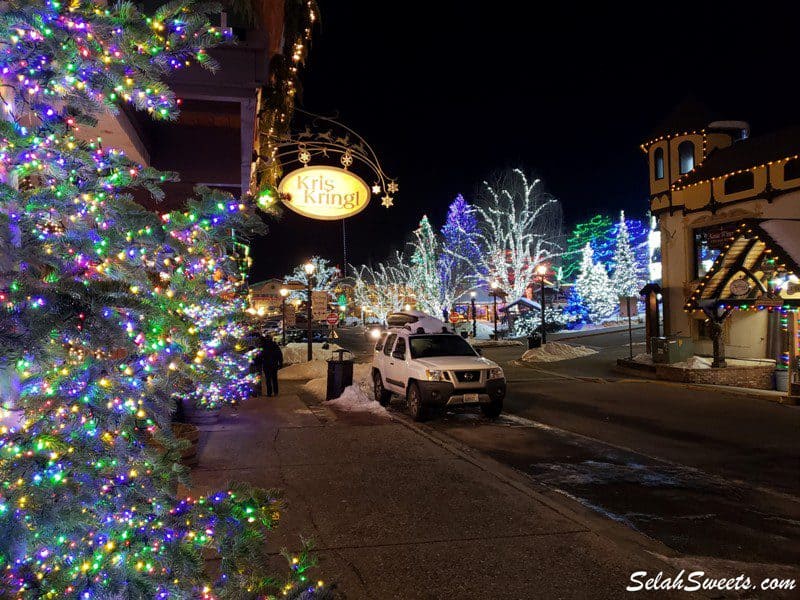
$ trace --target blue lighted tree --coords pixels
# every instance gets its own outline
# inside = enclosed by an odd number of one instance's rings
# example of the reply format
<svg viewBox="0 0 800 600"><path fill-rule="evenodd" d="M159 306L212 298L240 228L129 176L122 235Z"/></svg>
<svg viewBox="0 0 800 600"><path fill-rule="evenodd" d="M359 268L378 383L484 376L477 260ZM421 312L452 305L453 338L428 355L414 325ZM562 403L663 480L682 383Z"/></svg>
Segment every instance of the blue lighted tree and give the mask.
<svg viewBox="0 0 800 600"><path fill-rule="evenodd" d="M481 262L481 250L478 237L479 229L475 210L460 193L449 206L447 218L441 230L442 245L437 262L437 267L441 284L441 298L443 307L451 309L455 301L476 284L481 275L476 269Z"/></svg>

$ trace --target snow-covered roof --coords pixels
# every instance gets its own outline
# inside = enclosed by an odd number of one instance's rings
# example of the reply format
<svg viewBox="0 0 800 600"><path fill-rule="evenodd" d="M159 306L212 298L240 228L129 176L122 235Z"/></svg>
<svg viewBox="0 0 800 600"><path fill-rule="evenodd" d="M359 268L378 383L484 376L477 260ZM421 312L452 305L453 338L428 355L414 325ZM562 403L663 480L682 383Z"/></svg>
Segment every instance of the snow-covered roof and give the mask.
<svg viewBox="0 0 800 600"><path fill-rule="evenodd" d="M525 297L522 297L517 300L509 304L502 308L497 309L499 312L503 312L514 307L519 305L527 308L533 310L539 311L541 306L540 303L529 299Z"/></svg>

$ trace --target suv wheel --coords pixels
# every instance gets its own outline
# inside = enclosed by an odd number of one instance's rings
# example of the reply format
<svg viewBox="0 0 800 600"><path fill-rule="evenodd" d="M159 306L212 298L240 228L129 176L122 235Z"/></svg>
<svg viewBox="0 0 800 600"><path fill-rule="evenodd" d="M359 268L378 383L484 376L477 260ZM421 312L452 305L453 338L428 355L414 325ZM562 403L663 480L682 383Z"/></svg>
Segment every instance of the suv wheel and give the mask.
<svg viewBox="0 0 800 600"><path fill-rule="evenodd" d="M390 403L391 393L384 388L379 370L375 370L373 374L374 398L380 405L385 407Z"/></svg>
<svg viewBox="0 0 800 600"><path fill-rule="evenodd" d="M487 404L481 404L480 408L483 414L487 417L493 419L497 418L501 414L503 407L503 399L493 400Z"/></svg>
<svg viewBox="0 0 800 600"><path fill-rule="evenodd" d="M428 412L422 401L422 395L418 385L416 382L410 382L407 393L407 403L410 414L414 420L419 422L427 419Z"/></svg>

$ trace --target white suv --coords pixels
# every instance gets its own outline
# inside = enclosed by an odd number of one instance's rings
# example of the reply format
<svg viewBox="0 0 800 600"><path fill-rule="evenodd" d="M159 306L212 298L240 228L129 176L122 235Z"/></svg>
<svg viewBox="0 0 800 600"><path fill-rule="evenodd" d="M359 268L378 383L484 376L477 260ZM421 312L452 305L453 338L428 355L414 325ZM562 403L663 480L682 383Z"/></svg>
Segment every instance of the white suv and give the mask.
<svg viewBox="0 0 800 600"><path fill-rule="evenodd" d="M405 396L412 417L419 421L426 419L433 412L440 408L478 405L486 416L494 419L501 413L506 392L506 380L502 369L494 362L482 357L468 342L458 335L447 332L442 321L414 311L392 314L388 320L391 328L382 334L375 345L372 374L376 401L386 406L393 393Z"/></svg>

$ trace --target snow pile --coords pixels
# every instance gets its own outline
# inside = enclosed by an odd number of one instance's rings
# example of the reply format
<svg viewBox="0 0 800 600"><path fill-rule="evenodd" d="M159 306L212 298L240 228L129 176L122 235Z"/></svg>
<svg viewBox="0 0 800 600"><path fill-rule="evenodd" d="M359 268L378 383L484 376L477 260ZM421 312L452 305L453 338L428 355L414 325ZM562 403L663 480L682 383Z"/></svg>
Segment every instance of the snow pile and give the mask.
<svg viewBox="0 0 800 600"><path fill-rule="evenodd" d="M388 416L387 410L374 400L373 386L371 376L372 366L368 363L358 363L354 365L353 384L346 388L340 397L324 402L327 390L327 377L321 377L312 379L303 386L303 391L311 395L318 400L323 402L325 406L343 412L357 412Z"/></svg>
<svg viewBox="0 0 800 600"><path fill-rule="evenodd" d="M538 348L530 349L524 353L520 360L521 362L526 363L553 362L578 358L590 355L597 354L597 351L584 346L577 346L559 342L549 342Z"/></svg>
<svg viewBox="0 0 800 600"><path fill-rule="evenodd" d="M703 370L712 368L713 358L700 356L695 355L684 361L673 363L656 363L675 368L691 370ZM727 358L726 362L729 367L757 367L774 364L774 360L769 359L753 360ZM651 354L637 354L632 360L638 363L651 365L654 364Z"/></svg>
<svg viewBox="0 0 800 600"><path fill-rule="evenodd" d="M524 346L523 342L518 340L494 340L474 339L469 341L473 347L496 347L519 346Z"/></svg>
<svg viewBox="0 0 800 600"><path fill-rule="evenodd" d="M307 362L307 343L303 342L293 342L286 345L282 350L285 364L303 363ZM323 343L312 343L312 355L314 360L326 361L334 356L333 352L342 348L335 344L327 344L328 348L323 350Z"/></svg>
<svg viewBox="0 0 800 600"><path fill-rule="evenodd" d="M279 370L279 379L284 380L304 380L327 377L328 361L320 360L315 360L310 362L300 362L290 365Z"/></svg>
<svg viewBox="0 0 800 600"><path fill-rule="evenodd" d="M324 363L326 366L324 373L317 375L302 386L303 391L314 397L317 401L324 401L326 396L327 391L327 363ZM371 364L367 363L358 363L354 364L353 381L355 386L359 386L365 389L371 398L372 396Z"/></svg>
<svg viewBox="0 0 800 600"><path fill-rule="evenodd" d="M382 406L375 400L370 392L366 390L360 385L354 384L346 388L340 397L323 403L327 407L344 412L354 412L369 413L384 416L388 418L388 413L385 407Z"/></svg>

